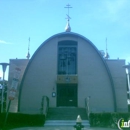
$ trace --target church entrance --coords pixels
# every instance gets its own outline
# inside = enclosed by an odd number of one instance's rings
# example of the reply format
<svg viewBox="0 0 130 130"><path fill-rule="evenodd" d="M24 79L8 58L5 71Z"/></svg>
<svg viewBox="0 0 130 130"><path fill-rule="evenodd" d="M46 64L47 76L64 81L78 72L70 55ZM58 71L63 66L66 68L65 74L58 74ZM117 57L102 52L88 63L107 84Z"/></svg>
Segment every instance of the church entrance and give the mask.
<svg viewBox="0 0 130 130"><path fill-rule="evenodd" d="M58 85L57 86L57 105L58 107L61 106L67 107L72 106L73 107L77 107L77 85L71 84L60 84Z"/></svg>

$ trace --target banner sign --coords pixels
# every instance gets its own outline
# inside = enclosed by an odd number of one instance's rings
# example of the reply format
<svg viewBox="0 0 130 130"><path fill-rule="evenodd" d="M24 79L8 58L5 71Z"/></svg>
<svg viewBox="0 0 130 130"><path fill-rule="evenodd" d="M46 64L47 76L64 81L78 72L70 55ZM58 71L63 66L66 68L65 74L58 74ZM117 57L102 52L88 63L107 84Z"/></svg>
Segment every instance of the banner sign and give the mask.
<svg viewBox="0 0 130 130"><path fill-rule="evenodd" d="M15 72L14 75L11 86L9 93L9 97L8 95L9 100L14 100L15 98L15 96L16 94L19 81L21 69L19 68L15 68Z"/></svg>

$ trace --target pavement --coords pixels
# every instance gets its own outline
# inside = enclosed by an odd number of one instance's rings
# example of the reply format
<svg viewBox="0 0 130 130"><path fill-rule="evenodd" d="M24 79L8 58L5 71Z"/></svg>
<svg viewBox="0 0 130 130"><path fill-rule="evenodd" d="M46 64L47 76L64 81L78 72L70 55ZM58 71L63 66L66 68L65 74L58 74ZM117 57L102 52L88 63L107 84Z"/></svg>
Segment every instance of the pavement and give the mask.
<svg viewBox="0 0 130 130"><path fill-rule="evenodd" d="M44 127L26 127L20 128L10 129L13 130L77 130L75 128L68 126L48 126ZM117 130L119 129L106 128L92 127L87 127L82 129L83 130Z"/></svg>

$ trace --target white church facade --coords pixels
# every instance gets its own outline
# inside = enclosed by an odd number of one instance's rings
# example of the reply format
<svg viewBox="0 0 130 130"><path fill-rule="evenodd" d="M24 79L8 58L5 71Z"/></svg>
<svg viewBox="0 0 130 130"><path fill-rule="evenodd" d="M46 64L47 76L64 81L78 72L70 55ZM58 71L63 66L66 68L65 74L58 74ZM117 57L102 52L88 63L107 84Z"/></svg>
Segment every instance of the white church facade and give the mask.
<svg viewBox="0 0 130 130"><path fill-rule="evenodd" d="M68 31L66 32L60 33L52 36L43 42L40 46L36 51L30 60L26 59L10 59L9 80L9 85L11 84L13 72L14 68L17 67L21 68L21 77L16 98L12 103L11 109L23 113L40 113L41 102L43 96L47 96L49 99L49 108L66 107L70 107L85 108L85 100L89 97L89 104L90 112L128 112L127 95L127 86L125 70L124 71L123 65L125 65L125 60L117 59L106 59L102 56L100 52L92 42L85 37L79 34Z"/></svg>
<svg viewBox="0 0 130 130"><path fill-rule="evenodd" d="M41 111L41 103L44 96L48 97L49 101L49 108L58 108L62 107L69 108L86 108L86 103L89 110L89 112L128 112L127 95L127 87L126 76L125 71L123 67L125 64L125 60L116 59L114 60L108 59L108 55L107 50L105 58L93 43L85 37L77 33L71 32L71 28L69 24L70 17L69 16L69 8L72 7L68 4L66 8L68 8L67 23L65 30L65 32L56 34L52 36L43 42L35 52L30 60L28 51L27 59L14 59L10 60L9 77L9 89L12 81L15 68L17 67L21 69L21 72L18 89L15 100L12 103L10 111L25 113L32 113L39 114Z"/></svg>

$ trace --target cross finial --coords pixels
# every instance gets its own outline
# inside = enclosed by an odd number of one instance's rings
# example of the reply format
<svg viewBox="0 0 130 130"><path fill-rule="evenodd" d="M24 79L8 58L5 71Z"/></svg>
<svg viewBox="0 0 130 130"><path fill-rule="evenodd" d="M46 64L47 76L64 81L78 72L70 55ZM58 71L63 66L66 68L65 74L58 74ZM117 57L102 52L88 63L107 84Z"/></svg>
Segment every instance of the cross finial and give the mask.
<svg viewBox="0 0 130 130"><path fill-rule="evenodd" d="M106 40L106 50L104 58L108 59L109 57L107 46L107 37Z"/></svg>
<svg viewBox="0 0 130 130"><path fill-rule="evenodd" d="M68 3L66 6L66 7L63 8L68 8L68 12L67 16L66 20L67 18L67 24L65 28L66 33L67 32L70 32L71 30L71 28L69 24L69 20L71 19L69 15L69 9L72 8Z"/></svg>
<svg viewBox="0 0 130 130"><path fill-rule="evenodd" d="M71 5L67 4L65 8L68 8L68 17L69 15L69 9L72 8Z"/></svg>
<svg viewBox="0 0 130 130"><path fill-rule="evenodd" d="M29 36L28 43L28 52L26 56L27 59L31 58L30 57L30 52L29 54L30 46L30 38Z"/></svg>
<svg viewBox="0 0 130 130"><path fill-rule="evenodd" d="M71 19L69 15L66 14L67 16L66 20L67 19L69 21Z"/></svg>

